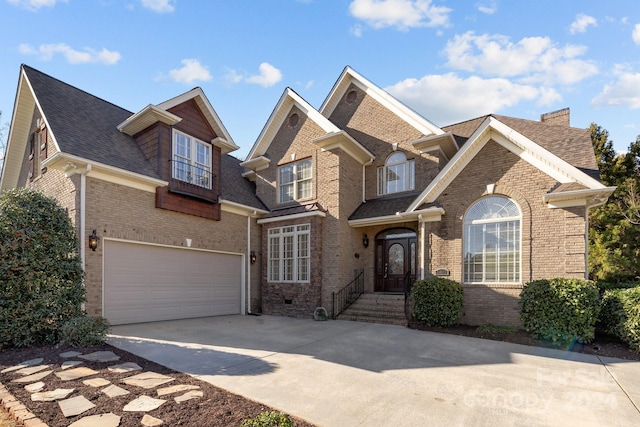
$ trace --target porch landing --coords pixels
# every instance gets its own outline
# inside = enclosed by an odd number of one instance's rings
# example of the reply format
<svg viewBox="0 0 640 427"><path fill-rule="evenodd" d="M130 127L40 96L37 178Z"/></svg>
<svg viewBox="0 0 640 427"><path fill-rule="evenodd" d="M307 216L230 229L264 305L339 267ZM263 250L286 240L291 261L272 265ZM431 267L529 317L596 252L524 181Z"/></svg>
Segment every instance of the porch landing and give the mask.
<svg viewBox="0 0 640 427"><path fill-rule="evenodd" d="M405 326L408 324L405 314L405 302L403 294L365 293L358 298L352 305L337 317L338 320L345 320Z"/></svg>

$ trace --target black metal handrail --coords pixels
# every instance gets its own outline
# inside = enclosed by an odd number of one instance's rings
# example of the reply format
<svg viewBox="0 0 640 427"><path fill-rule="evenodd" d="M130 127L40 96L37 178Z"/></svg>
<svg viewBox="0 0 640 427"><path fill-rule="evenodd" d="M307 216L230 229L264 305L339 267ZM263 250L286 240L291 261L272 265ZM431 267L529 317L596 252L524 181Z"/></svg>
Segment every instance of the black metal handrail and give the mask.
<svg viewBox="0 0 640 427"><path fill-rule="evenodd" d="M210 168L206 168L199 166L180 160L173 159L168 161L172 164L172 178L181 181L186 182L201 187L209 189L213 188L213 181L214 175L210 170Z"/></svg>
<svg viewBox="0 0 640 427"><path fill-rule="evenodd" d="M356 277L348 284L338 292L332 292L332 319L336 319L339 314L341 313L354 303L364 292L364 269L356 269L355 271Z"/></svg>
<svg viewBox="0 0 640 427"><path fill-rule="evenodd" d="M413 283L413 278L410 271L405 274L403 281L403 285L404 297L405 305L404 303L405 312L405 316L408 321L412 321L412 312L411 305L409 300Z"/></svg>

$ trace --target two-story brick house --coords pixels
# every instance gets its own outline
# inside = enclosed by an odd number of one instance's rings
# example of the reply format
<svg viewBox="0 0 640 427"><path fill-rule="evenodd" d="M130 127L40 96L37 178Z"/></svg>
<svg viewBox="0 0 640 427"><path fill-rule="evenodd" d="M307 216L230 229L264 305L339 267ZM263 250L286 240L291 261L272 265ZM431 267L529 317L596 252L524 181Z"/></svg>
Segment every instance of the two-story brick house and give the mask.
<svg viewBox="0 0 640 427"><path fill-rule="evenodd" d="M257 194L271 212L257 221L262 225L262 309L267 313L310 316L316 306L332 307L332 295L354 279L354 270L364 271L364 293L403 293L406 283L431 275L444 276L463 283L465 291L464 323L518 324L517 299L524 283L534 279L559 276L584 278L587 273L587 224L589 208L604 202L613 189L601 185L588 130L570 128L568 109L544 115L541 122L490 115L440 129L414 112L347 66L318 111L290 89L286 89L243 165L249 171L244 175L255 182Z"/></svg>
<svg viewBox="0 0 640 427"><path fill-rule="evenodd" d="M150 105L134 114L29 67L23 65L21 69L0 190L17 187L32 187L56 198L67 210L79 233L82 260L84 264L88 315L105 315L113 324L228 314L237 314L260 309L260 276L254 253L261 247L256 217L266 209L255 196L251 183L243 178L239 161L227 154L237 147L201 89L197 88L158 105ZM91 235L98 237L96 248L88 248Z"/></svg>
<svg viewBox="0 0 640 427"><path fill-rule="evenodd" d="M379 297L369 309L385 315L389 308L381 302L384 296L402 294L412 281L432 275L448 277L464 284L465 292L464 323L518 324L517 299L524 282L543 277L586 277L588 209L604 202L614 189L601 185L588 131L569 127L569 110L543 115L541 122L489 115L439 129L347 66L318 110L291 89L286 89L243 163L227 154L238 149L200 87L134 114L24 65L21 69L0 190L22 186L41 189L66 207L79 232L87 293L86 312L107 317L113 324L253 312L310 318L319 306L333 313L333 295L358 277L364 294Z"/></svg>

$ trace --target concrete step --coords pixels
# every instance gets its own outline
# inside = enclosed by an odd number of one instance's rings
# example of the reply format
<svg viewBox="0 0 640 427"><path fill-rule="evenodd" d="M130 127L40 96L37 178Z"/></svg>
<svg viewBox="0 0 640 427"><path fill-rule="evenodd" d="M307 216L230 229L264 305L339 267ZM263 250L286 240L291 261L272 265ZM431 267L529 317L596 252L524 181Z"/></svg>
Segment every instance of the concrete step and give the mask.
<svg viewBox="0 0 640 427"><path fill-rule="evenodd" d="M364 294L350 306L350 307L338 316L338 319L374 323L402 325L407 325L405 313L405 306L404 295L388 294Z"/></svg>

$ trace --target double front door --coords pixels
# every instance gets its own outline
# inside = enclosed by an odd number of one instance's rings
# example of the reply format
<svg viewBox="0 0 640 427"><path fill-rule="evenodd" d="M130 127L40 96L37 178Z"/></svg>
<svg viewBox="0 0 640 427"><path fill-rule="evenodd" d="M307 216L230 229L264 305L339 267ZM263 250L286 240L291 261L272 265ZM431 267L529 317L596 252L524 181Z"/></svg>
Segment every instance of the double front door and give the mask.
<svg viewBox="0 0 640 427"><path fill-rule="evenodd" d="M417 237L415 231L408 229L393 229L382 232L376 238L376 263L375 267L376 275L375 292L384 292L399 293L404 292L404 281L408 274L410 283L414 282L416 278L417 254Z"/></svg>

